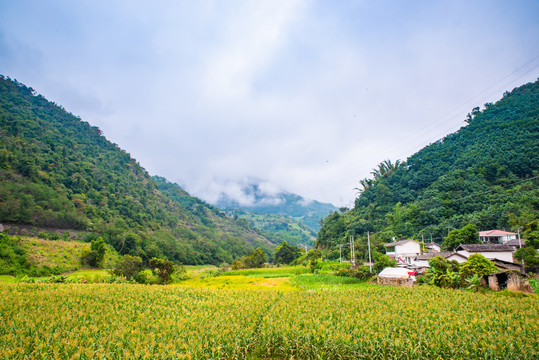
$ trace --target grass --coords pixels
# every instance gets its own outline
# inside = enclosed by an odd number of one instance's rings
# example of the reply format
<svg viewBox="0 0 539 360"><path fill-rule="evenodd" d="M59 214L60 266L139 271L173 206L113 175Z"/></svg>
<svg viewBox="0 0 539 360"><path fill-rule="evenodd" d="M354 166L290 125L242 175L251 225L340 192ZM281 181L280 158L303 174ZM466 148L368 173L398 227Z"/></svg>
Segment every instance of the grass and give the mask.
<svg viewBox="0 0 539 360"><path fill-rule="evenodd" d="M229 276L235 275L239 275L270 278L275 277L289 277L310 272L309 268L298 266L286 266L288 267L267 268L253 269L249 269L230 271L223 273Z"/></svg>
<svg viewBox="0 0 539 360"><path fill-rule="evenodd" d="M72 272L74 273L68 274L67 279L70 280L74 280L77 282L81 282L82 280L87 283L96 283L109 276L108 270L104 269L83 269Z"/></svg>
<svg viewBox="0 0 539 360"><path fill-rule="evenodd" d="M364 280L348 277L343 277L327 274L302 274L292 278L290 282L303 290L313 291L314 290L334 290L353 289L355 288L373 286Z"/></svg>
<svg viewBox="0 0 539 360"><path fill-rule="evenodd" d="M237 290L237 289L248 290L270 290L293 291L297 290L297 288L291 284L288 277L272 278L256 277L240 275L226 275L222 276L201 278L192 278L173 285L186 288L203 288Z"/></svg>
<svg viewBox="0 0 539 360"><path fill-rule="evenodd" d="M532 288L534 292L534 293L539 295L539 279L529 279L529 283Z"/></svg>
<svg viewBox="0 0 539 360"><path fill-rule="evenodd" d="M54 241L30 237L21 237L21 244L26 248L29 262L34 264L38 267L47 266L53 268L58 267L66 271L72 271L80 267L80 261L83 249L87 244L75 241L55 240Z"/></svg>
<svg viewBox="0 0 539 360"><path fill-rule="evenodd" d="M14 283L16 282L16 278L12 276L8 275L0 275L0 284L5 284Z"/></svg>

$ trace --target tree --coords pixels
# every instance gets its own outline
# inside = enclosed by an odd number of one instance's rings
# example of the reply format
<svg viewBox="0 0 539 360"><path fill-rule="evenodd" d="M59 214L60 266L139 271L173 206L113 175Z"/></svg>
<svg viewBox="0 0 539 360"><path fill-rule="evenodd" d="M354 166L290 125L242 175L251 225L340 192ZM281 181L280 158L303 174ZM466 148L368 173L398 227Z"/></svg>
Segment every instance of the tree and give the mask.
<svg viewBox="0 0 539 360"><path fill-rule="evenodd" d="M267 259L266 254L260 248L256 248L252 253L246 255L241 258L241 263L243 263L244 267L249 268L260 268L263 266Z"/></svg>
<svg viewBox="0 0 539 360"><path fill-rule="evenodd" d="M458 230L452 230L446 238L442 244L442 248L446 250L453 250L461 244L478 244L482 242L479 239L479 234L477 228L475 224L469 224Z"/></svg>
<svg viewBox="0 0 539 360"><path fill-rule="evenodd" d="M274 256L274 260L275 264L288 264L295 260L301 256L301 248L294 246L289 246L285 240L281 245L275 249Z"/></svg>
<svg viewBox="0 0 539 360"><path fill-rule="evenodd" d="M83 250L81 262L90 266L98 268L102 266L104 259L106 251L106 245L102 237L98 237L96 240L92 240L91 243L90 249Z"/></svg>
<svg viewBox="0 0 539 360"><path fill-rule="evenodd" d="M165 258L165 259L156 258L152 258L149 263L150 268L152 269L153 273L159 277L162 284L166 284L170 282L172 275L174 271L174 263Z"/></svg>
<svg viewBox="0 0 539 360"><path fill-rule="evenodd" d="M377 273L381 272L384 268L389 267L394 267L398 266L396 260L390 258L387 255L376 252L374 252L373 255L374 262L373 269L374 272Z"/></svg>
<svg viewBox="0 0 539 360"><path fill-rule="evenodd" d="M141 258L137 256L125 255L119 259L116 263L113 272L117 275L124 276L128 280L133 279L142 269L143 262Z"/></svg>
<svg viewBox="0 0 539 360"><path fill-rule="evenodd" d="M530 246L520 248L514 252L513 257L521 262L523 262L526 267L530 267L537 266L539 265L539 261L538 252L534 247Z"/></svg>
<svg viewBox="0 0 539 360"><path fill-rule="evenodd" d="M465 279L476 274L482 276L498 272L499 270L494 264L493 262L487 259L481 254L473 254L469 256L467 261L461 264L459 271L461 279Z"/></svg>
<svg viewBox="0 0 539 360"><path fill-rule="evenodd" d="M439 287L450 288L458 288L460 284L460 280L459 273L460 267L457 261L450 261L440 256L436 256L428 261L430 268L426 271L425 275L427 279L429 284L434 285Z"/></svg>

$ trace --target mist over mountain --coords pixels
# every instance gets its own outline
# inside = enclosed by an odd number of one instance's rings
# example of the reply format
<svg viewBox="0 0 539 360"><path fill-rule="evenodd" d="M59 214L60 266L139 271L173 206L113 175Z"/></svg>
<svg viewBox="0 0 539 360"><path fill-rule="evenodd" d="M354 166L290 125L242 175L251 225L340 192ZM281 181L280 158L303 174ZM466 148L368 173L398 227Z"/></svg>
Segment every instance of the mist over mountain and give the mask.
<svg viewBox="0 0 539 360"><path fill-rule="evenodd" d="M304 198L296 194L292 194L266 182L251 180L246 183L233 188L229 193L221 193L221 195L214 205L226 211L239 210L258 215L268 214L289 217L317 232L320 227L320 220L337 209L334 205Z"/></svg>

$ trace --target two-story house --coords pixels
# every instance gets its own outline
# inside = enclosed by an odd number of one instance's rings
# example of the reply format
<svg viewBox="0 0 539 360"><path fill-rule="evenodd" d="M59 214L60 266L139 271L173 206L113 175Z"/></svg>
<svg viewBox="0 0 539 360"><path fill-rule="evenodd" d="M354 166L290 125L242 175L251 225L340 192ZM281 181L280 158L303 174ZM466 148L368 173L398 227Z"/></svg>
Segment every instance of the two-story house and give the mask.
<svg viewBox="0 0 539 360"><path fill-rule="evenodd" d="M386 249L386 255L397 260L397 264L412 264L414 260L421 252L421 247L419 242L412 239L408 239L395 242L384 244L384 246Z"/></svg>

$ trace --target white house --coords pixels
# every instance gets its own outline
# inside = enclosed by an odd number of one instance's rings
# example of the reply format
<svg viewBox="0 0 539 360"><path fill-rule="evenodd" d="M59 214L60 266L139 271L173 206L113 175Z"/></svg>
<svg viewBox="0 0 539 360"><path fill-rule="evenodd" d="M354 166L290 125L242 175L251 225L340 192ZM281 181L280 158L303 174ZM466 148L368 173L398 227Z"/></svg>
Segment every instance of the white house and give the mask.
<svg viewBox="0 0 539 360"><path fill-rule="evenodd" d="M438 254L441 250L441 246L439 244L432 242L431 243L427 243L425 244L425 248L430 252L438 252Z"/></svg>
<svg viewBox="0 0 539 360"><path fill-rule="evenodd" d="M421 252L421 247L419 242L412 239L408 239L390 243L384 245L386 248L386 255L397 260L398 264L411 264L414 260Z"/></svg>
<svg viewBox="0 0 539 360"><path fill-rule="evenodd" d="M414 265L420 268L428 268L430 267L428 263L429 260L437 256L440 256L444 258L452 253L450 252L429 252L416 256L416 257L413 263L413 265Z"/></svg>
<svg viewBox="0 0 539 360"><path fill-rule="evenodd" d="M510 232L494 229L496 230L480 231L479 234L480 241L484 243L497 244L504 244L513 239L517 239L517 233Z"/></svg>
<svg viewBox="0 0 539 360"><path fill-rule="evenodd" d="M412 264L420 268L429 268L430 266L428 263L429 260L437 256L444 258L450 261L455 260L460 263L467 261L467 257L458 253L448 251L438 252L440 253L433 252L425 253L417 256Z"/></svg>
<svg viewBox="0 0 539 360"><path fill-rule="evenodd" d="M456 261L459 263L463 263L467 261L468 260L467 257L462 254L455 252L454 252L447 255L443 257L449 261L455 260Z"/></svg>
<svg viewBox="0 0 539 360"><path fill-rule="evenodd" d="M513 262L513 248L507 245L503 244L461 244L455 249L456 253L463 255L467 258L471 255L477 253L482 255L489 260L496 259L509 262Z"/></svg>

